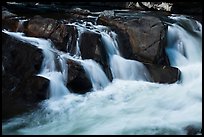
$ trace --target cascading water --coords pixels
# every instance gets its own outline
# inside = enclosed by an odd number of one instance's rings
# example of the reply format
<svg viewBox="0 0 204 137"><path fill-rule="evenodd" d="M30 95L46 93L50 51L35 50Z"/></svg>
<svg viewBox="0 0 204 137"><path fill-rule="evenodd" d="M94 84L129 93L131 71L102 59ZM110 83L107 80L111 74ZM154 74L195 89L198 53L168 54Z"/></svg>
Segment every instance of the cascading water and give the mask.
<svg viewBox="0 0 204 137"><path fill-rule="evenodd" d="M18 38L23 41L30 43L36 46L41 49L42 49L44 55L44 59L42 64L40 73L38 75L46 78L50 80L50 98L58 98L68 93L69 91L64 84L65 79L63 79L63 75L62 73L57 71L56 68L55 64L54 53L52 52L58 52L52 46L51 48L52 43L48 40L36 38L23 36L23 33L17 33L5 31L2 31L8 34ZM64 74L66 71L66 67L63 67ZM64 75L66 75L65 73Z"/></svg>
<svg viewBox="0 0 204 137"><path fill-rule="evenodd" d="M130 60L125 59L117 55L113 55L111 58L111 62L110 64L113 75L114 78L128 80L140 80L147 81L149 80L149 76L148 71L142 63L138 61Z"/></svg>
<svg viewBox="0 0 204 137"><path fill-rule="evenodd" d="M115 43L115 36L111 37L108 32L102 31L101 26L96 26L100 32L108 54L110 67L114 77L113 81L109 83L104 73L98 64L92 60L83 60L69 56L65 53L60 54L61 62L61 67L65 58L70 58L79 61L83 66L91 79L93 86L97 92L90 92L84 95L80 95L68 93L64 88L64 81L66 80L63 75L67 74L67 70L61 72L57 72L54 67L50 66L44 62L49 71L42 74L43 75L47 74L49 79L59 83L52 83L62 88L53 89L60 92L65 90L66 94L57 100L49 99L41 103L41 108L31 113L27 114L8 120L2 124L3 134L54 134L147 134L151 135L180 134L187 134L186 127L190 125L198 129L202 129L202 50L202 26L199 22L191 23L191 19L176 16L170 18L180 20L179 24L172 24L168 29L168 45L166 49L171 65L178 67L181 71L182 76L181 83L167 84L160 84L148 82L148 75L140 62L125 59L121 57ZM182 27L184 21L189 26L188 30ZM50 50L57 50L49 47ZM131 73L133 70L135 74ZM189 32L194 32L193 34Z"/></svg>
<svg viewBox="0 0 204 137"><path fill-rule="evenodd" d="M106 75L101 68L95 61L91 60L85 60L81 62L83 63L82 64L91 81L92 83L93 88L96 90L102 88L103 88L108 85L109 81Z"/></svg>
<svg viewBox="0 0 204 137"><path fill-rule="evenodd" d="M100 25L96 27L101 31L102 39L103 42L107 51L109 59L109 63L112 74L115 79L134 80L140 80L149 81L149 75L147 70L143 64L141 62L133 60L129 60L122 57L119 51L118 45L117 42L117 34L114 32L107 29L109 28L102 26L100 26Z"/></svg>

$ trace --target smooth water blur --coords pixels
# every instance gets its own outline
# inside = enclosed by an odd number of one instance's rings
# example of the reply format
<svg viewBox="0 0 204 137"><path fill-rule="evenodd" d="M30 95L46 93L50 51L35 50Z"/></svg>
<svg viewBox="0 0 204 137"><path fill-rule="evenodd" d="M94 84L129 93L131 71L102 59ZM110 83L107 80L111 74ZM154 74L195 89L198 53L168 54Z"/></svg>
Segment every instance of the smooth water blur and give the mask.
<svg viewBox="0 0 204 137"><path fill-rule="evenodd" d="M81 62L92 80L92 84L99 82L104 87L98 89L97 92L89 92L84 95L70 94L72 93L65 94L58 99L49 99L42 102L37 110L14 118L2 123L2 128L3 134L14 134L55 135L60 134L64 135L71 134L90 134L88 135L98 134L105 135L103 134L120 135L125 134L148 135L184 135L188 133L184 130L187 126L191 125L197 128L202 128L202 41L202 25L199 23L194 23L183 17L174 18L180 23L169 26L168 37L168 45L166 49L167 54L169 57L171 65L178 67L181 71L181 82L172 84L160 84L148 82L142 63L124 59L111 49L113 61L111 66L112 72L115 77L111 83L107 82L101 71L102 70L98 64L91 60L86 60L74 59ZM62 84L63 78L60 73L54 73L55 77L51 77ZM184 25L188 27L187 31L180 26L185 22ZM138 73L136 69L141 69L143 73ZM65 57L69 58L69 56L64 54L60 57ZM197 28L201 28L200 31L194 29ZM134 75L129 74L134 71Z"/></svg>
<svg viewBox="0 0 204 137"><path fill-rule="evenodd" d="M113 55L110 60L110 65L113 76L113 78L127 80L138 80L149 81L150 79L148 71L145 67L141 62L135 60L131 60L125 59L117 55Z"/></svg>
<svg viewBox="0 0 204 137"><path fill-rule="evenodd" d="M86 73L91 81L92 85L94 89L94 90L98 90L102 88L103 88L108 85L110 81L108 79L106 75L99 64L94 61L95 60L87 59L89 60L85 60L81 61L83 67Z"/></svg>

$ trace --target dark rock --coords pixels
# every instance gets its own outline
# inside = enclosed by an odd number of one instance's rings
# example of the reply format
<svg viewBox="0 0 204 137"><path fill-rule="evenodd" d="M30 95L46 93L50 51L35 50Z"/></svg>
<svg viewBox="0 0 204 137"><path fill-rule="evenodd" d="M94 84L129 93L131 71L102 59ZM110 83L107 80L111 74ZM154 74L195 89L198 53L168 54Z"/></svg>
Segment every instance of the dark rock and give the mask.
<svg viewBox="0 0 204 137"><path fill-rule="evenodd" d="M23 28L23 24L21 20L23 19L22 17L18 17L17 15L12 13L7 10L3 10L2 13L2 29L6 29L6 30L14 32L19 31L21 31L22 33L24 26Z"/></svg>
<svg viewBox="0 0 204 137"><path fill-rule="evenodd" d="M2 64L4 67L4 72L15 76L21 79L25 78L34 74L37 74L40 70L43 59L43 55L42 50L29 43L26 43L21 41L16 38L2 32Z"/></svg>
<svg viewBox="0 0 204 137"><path fill-rule="evenodd" d="M87 76L84 69L80 64L75 61L71 60L68 60L68 79L67 86L70 90L71 88L71 92L82 94L83 94L90 91L92 89L92 85L91 82Z"/></svg>
<svg viewBox="0 0 204 137"><path fill-rule="evenodd" d="M67 36L68 38L67 45L67 49L66 50L72 55L74 55L77 51L76 44L78 36L78 32L76 26L69 25L68 27L67 25L68 32Z"/></svg>
<svg viewBox="0 0 204 137"><path fill-rule="evenodd" d="M175 82L180 80L180 75L181 73L179 69L174 67L167 66L161 65L157 65L145 63L144 64L148 70L151 78L152 82L161 83L169 83L167 84L175 83Z"/></svg>
<svg viewBox="0 0 204 137"><path fill-rule="evenodd" d="M24 80L16 87L16 91L10 91L7 89L3 87L2 98L2 118L5 119L10 118L14 116L19 115L26 112L31 111L31 110L36 108L38 102L43 101L41 100L47 99L48 95L49 80L45 78L38 76L32 76L27 79Z"/></svg>
<svg viewBox="0 0 204 137"><path fill-rule="evenodd" d="M189 125L184 128L184 129L187 133L187 135L202 135L202 128L192 125Z"/></svg>
<svg viewBox="0 0 204 137"><path fill-rule="evenodd" d="M36 103L46 99L49 97L49 91L48 93L49 84L49 80L46 78L39 76L32 76L28 78L21 82L21 84L18 89L17 88L16 94L18 94L19 98L23 98L26 101L30 103Z"/></svg>
<svg viewBox="0 0 204 137"><path fill-rule="evenodd" d="M2 11L2 20L5 19L13 17L17 17L17 15L8 11L9 10L5 9L3 10Z"/></svg>
<svg viewBox="0 0 204 137"><path fill-rule="evenodd" d="M108 63L108 56L105 48L103 44L101 39L101 35L100 34L89 31L85 31L87 32L82 33L80 37L79 44L80 49L81 53L82 59L92 59L99 63L102 67L104 71L109 79L110 80L112 80L112 76Z"/></svg>
<svg viewBox="0 0 204 137"><path fill-rule="evenodd" d="M43 57L42 50L29 43L26 43L21 41L16 38L2 32L2 87L3 111L2 113L5 118L10 116L14 116L14 114L18 114L27 111L31 107L27 107L28 104L32 102L36 102L43 99L42 95L38 94L43 90L36 91L40 85L31 85L37 83L36 80L32 79L31 78L38 73L39 73L43 59ZM21 96L21 94L27 95L26 99L25 96ZM28 93L32 91L32 94ZM42 82L43 85L42 80L38 82ZM35 94L36 96L33 95Z"/></svg>
<svg viewBox="0 0 204 137"><path fill-rule="evenodd" d="M125 58L131 59L135 59L142 62L157 64L165 64L169 65L168 59L165 53L164 49L166 44L166 40L167 26L166 26L162 23L160 19L153 16L149 16L148 14L144 15L138 12L124 13L115 12L115 13L110 16L103 16L103 14L98 18L97 23L109 26L118 33L119 40L120 40L119 44L119 48L122 54Z"/></svg>

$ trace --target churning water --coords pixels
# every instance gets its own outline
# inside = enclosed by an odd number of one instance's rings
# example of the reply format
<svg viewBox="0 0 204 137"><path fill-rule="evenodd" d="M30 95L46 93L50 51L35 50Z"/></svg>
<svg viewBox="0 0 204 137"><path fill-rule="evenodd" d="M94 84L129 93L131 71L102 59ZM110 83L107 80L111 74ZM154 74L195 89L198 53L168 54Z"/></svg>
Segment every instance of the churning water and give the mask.
<svg viewBox="0 0 204 137"><path fill-rule="evenodd" d="M166 51L170 60L171 66L177 66L181 71L181 81L173 84L161 84L148 82L148 73L141 62L131 60L127 60L121 57L117 49L116 39L116 35L109 35L116 33L103 31L107 29L100 29L107 50L109 54L109 64L114 78L112 82L109 81L99 65L94 60L83 60L74 58L64 53L64 54L51 47L49 41L35 38L26 37L21 34L17 33L4 32L15 35L23 40L29 41L43 50L45 55L44 64L39 75L46 77L51 80L52 91L51 98L40 103L41 107L34 112L25 114L8 120L2 123L2 128L3 134L50 134L117 134L141 134L152 135L159 134L163 135L168 134L187 134L186 127L190 125L202 129L202 25L198 22L182 16L175 16L171 19L177 20L177 23L170 25L168 29L168 44ZM53 63L45 63L52 61L46 59L46 55L51 60L53 51L57 52L61 58L61 63L63 66L63 58L66 57L81 62L91 80L95 90L84 95L73 94L65 87L66 79L63 75L67 75L67 70L57 72ZM102 28L100 25L95 28ZM41 45L46 45L46 48ZM61 68L67 68L66 66Z"/></svg>

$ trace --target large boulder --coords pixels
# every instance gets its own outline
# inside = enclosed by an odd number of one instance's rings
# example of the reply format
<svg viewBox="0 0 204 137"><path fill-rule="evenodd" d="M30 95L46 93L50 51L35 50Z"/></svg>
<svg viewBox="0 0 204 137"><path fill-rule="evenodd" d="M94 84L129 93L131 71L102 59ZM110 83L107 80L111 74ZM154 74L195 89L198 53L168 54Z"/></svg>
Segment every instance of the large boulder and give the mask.
<svg viewBox="0 0 204 137"><path fill-rule="evenodd" d="M118 33L119 44L119 48L122 54L125 58L138 60L138 61L147 63L160 64L164 64L169 65L169 62L164 49L166 44L166 40L167 26L165 26L159 18L152 16L148 15L148 13L145 14L140 12L135 12L131 11L131 12L110 11L109 14L104 14L103 12L99 18L98 17L97 23L100 24L104 25L109 26Z"/></svg>
<svg viewBox="0 0 204 137"><path fill-rule="evenodd" d="M85 32L81 34L79 42L79 45L81 53L82 59L92 59L99 63L102 67L104 71L109 79L110 80L112 80L112 75L109 67L108 60L108 56L104 45L101 39L101 35L97 33L89 31L85 31Z"/></svg>
<svg viewBox="0 0 204 137"><path fill-rule="evenodd" d="M3 109L2 113L4 118L8 118L14 116L15 114L19 114L30 110L30 106L34 106L33 104L37 103L41 101L47 97L47 91L49 80L45 79L45 78L34 76L39 73L43 59L43 55L42 50L29 43L24 42L3 32L2 33L2 97Z"/></svg>
<svg viewBox="0 0 204 137"><path fill-rule="evenodd" d="M91 91L92 87L91 81L90 80L87 76L83 67L83 66L79 65L81 64L77 62L69 59L67 62L68 66L68 77L67 86L70 90L71 88L71 92L76 93L83 94L87 92Z"/></svg>
<svg viewBox="0 0 204 137"><path fill-rule="evenodd" d="M52 41L58 49L66 52L67 43L68 37L67 39L67 34L68 32L67 27L65 24L58 22L58 21L51 18L44 18L38 15L30 19L26 25L24 31L27 36L36 37L42 38L51 39Z"/></svg>
<svg viewBox="0 0 204 137"><path fill-rule="evenodd" d="M41 49L40 49L33 45L32 44L21 41L18 39L3 32L2 33L2 62L3 72L6 74L10 74L19 78L22 79L26 78L32 75L37 74L40 70L41 66L44 56Z"/></svg>

